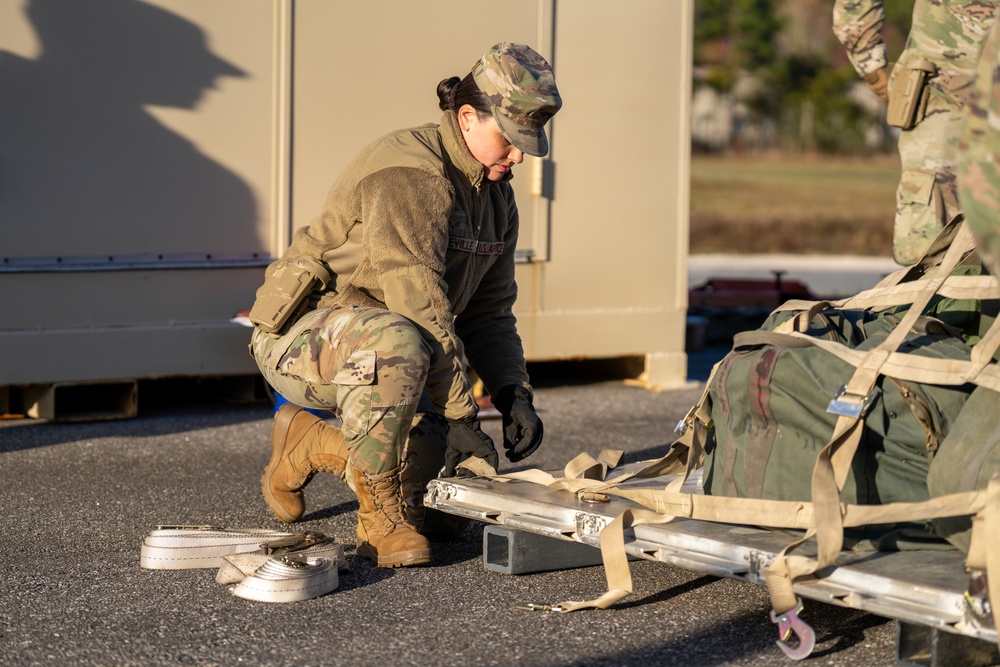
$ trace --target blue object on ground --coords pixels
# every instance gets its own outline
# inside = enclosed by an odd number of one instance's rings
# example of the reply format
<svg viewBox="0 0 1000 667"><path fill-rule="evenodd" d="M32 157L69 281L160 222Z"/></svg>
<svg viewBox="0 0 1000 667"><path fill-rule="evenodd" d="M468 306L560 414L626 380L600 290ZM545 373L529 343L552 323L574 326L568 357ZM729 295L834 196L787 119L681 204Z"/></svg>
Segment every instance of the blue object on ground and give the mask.
<svg viewBox="0 0 1000 667"><path fill-rule="evenodd" d="M274 393L274 411L277 412L283 404L291 402L275 390ZM325 419L326 418L330 417L331 412L328 410L305 408L309 412L314 415Z"/></svg>

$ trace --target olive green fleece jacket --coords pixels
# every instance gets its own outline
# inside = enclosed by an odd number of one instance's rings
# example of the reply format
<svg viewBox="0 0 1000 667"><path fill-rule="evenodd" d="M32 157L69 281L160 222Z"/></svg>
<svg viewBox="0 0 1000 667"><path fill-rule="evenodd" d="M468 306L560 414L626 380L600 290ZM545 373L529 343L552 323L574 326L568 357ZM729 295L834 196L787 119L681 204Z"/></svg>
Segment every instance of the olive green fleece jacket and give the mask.
<svg viewBox="0 0 1000 667"><path fill-rule="evenodd" d="M453 112L446 112L439 125L431 124L390 133L364 148L332 185L323 211L309 226L298 229L288 250L268 270L268 276L279 264L303 256L317 258L329 268L334 278L326 291L318 295L317 306L352 305L385 308L412 321L430 347L431 355L426 390L438 411L448 418L465 418L477 414L475 399L463 360L463 352L491 394L510 383L528 386L523 350L511 309L516 297L514 255L518 230L518 215L511 184L486 180L484 167L468 151Z"/></svg>

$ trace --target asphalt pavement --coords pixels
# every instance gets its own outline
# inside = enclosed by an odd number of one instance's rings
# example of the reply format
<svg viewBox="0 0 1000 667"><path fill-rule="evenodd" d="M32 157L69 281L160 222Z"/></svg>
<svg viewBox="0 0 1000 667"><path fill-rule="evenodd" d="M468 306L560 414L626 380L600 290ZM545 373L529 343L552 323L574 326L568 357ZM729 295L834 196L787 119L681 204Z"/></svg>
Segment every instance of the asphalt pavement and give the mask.
<svg viewBox="0 0 1000 667"><path fill-rule="evenodd" d="M592 598L606 590L601 566L529 575L505 575L483 568L483 524L473 524L456 542L435 544L431 567L381 570L353 554L357 502L350 491L330 475L318 475L306 491L307 513L296 529L321 531L346 545L350 568L332 594L299 603L273 604L238 599L214 581L215 570L150 571L138 567L142 538L158 524L203 524L242 528L288 529L268 512L260 493L259 476L269 456L270 404L225 404L181 382L168 391L140 389L139 415L130 420L61 424L22 419L0 420L0 500L5 524L0 547L0 665L423 665L444 666L510 665L555 666L584 665L787 666L791 662L777 649L767 593L762 586L696 573L657 561L632 562L635 592L609 610L556 614L516 610L515 604ZM537 454L517 468L559 469L576 454L611 447L626 450L626 462L661 456L670 444L672 427L698 398L711 365L726 353L725 347L708 347L689 353L690 390L655 393L603 374L607 367L583 362L531 365L537 407L546 425L546 440ZM710 277L765 277L784 270L783 278L802 280L820 295L851 293L871 285L895 267L886 259L692 256L691 285ZM874 615L810 601L803 617L817 632L817 648L806 664L874 667L895 664L894 621ZM499 442L500 423L486 420L483 428Z"/></svg>
<svg viewBox="0 0 1000 667"><path fill-rule="evenodd" d="M633 562L635 593L610 609L557 614L516 610L515 604L592 598L606 590L601 566L531 575L508 575L486 570L482 562L482 524L473 524L456 542L435 544L433 566L412 569L380 570L354 554L356 499L332 475L319 475L306 490L307 514L298 528L322 531L346 545L351 571L342 575L339 590L315 599L282 605L237 599L214 581L215 570L150 571L139 568L140 543L157 524L206 524L240 528L284 528L265 508L258 481L269 454L270 405L231 405L204 399L144 400L140 390L139 416L130 420L67 424L14 419L0 422L0 502L4 519L0 553L0 665L420 665L449 666L506 665L557 666L582 665L790 665L776 646L767 590L755 584L700 574L660 562ZM583 450L595 455L606 446L624 449L629 462L665 453L673 426L696 400L701 388L657 394L600 373L588 364L532 364L538 408L547 428L544 445L526 464L554 471ZM817 648L806 664L876 667L895 664L894 623L884 617L810 601L803 617L817 632ZM698 381L726 350L709 347L691 355L691 376ZM500 423L488 420L484 429L498 440Z"/></svg>

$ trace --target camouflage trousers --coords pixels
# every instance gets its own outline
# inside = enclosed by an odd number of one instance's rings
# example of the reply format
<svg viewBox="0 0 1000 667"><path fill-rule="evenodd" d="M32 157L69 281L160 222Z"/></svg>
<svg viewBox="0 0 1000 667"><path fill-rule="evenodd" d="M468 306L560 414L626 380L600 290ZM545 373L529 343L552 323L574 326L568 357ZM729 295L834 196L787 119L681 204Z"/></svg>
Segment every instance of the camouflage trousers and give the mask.
<svg viewBox="0 0 1000 667"><path fill-rule="evenodd" d="M893 239L893 258L900 265L912 265L922 257L932 241L945 224L961 210L958 200L956 179L957 161L957 146L962 118L960 111L945 107L943 103L934 108L914 129L901 132L898 144L902 170L897 192L897 203Z"/></svg>
<svg viewBox="0 0 1000 667"><path fill-rule="evenodd" d="M993 275L1000 275L1000 156L997 151L1000 146L1000 75L1000 20L991 30L984 44L976 78L971 88L960 144L960 160L959 175L960 195L967 218L967 222L976 239L978 251L984 263Z"/></svg>
<svg viewBox="0 0 1000 667"><path fill-rule="evenodd" d="M309 408L330 410L341 419L350 462L361 471L371 474L389 472L405 461L410 475L418 474L424 487L443 467L447 424L435 411L423 391L429 367L430 352L427 344L410 321L387 310L346 306L314 310L302 317L282 336L275 338L255 330L250 345L251 352L267 382L292 403Z"/></svg>

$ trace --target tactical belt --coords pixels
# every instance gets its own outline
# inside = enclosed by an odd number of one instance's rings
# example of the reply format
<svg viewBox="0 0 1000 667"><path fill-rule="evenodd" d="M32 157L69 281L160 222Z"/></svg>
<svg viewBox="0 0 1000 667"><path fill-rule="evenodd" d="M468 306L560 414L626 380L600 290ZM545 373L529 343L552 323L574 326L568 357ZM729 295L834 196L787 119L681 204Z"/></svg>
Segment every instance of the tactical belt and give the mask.
<svg viewBox="0 0 1000 667"><path fill-rule="evenodd" d="M233 585L230 589L233 595L253 600L269 602L291 602L313 598L335 590L339 584L339 570L348 569L343 547L319 532L293 533L261 529L240 530L209 526L159 526L142 541L140 564L144 569L189 569L219 567L216 582L223 585Z"/></svg>

